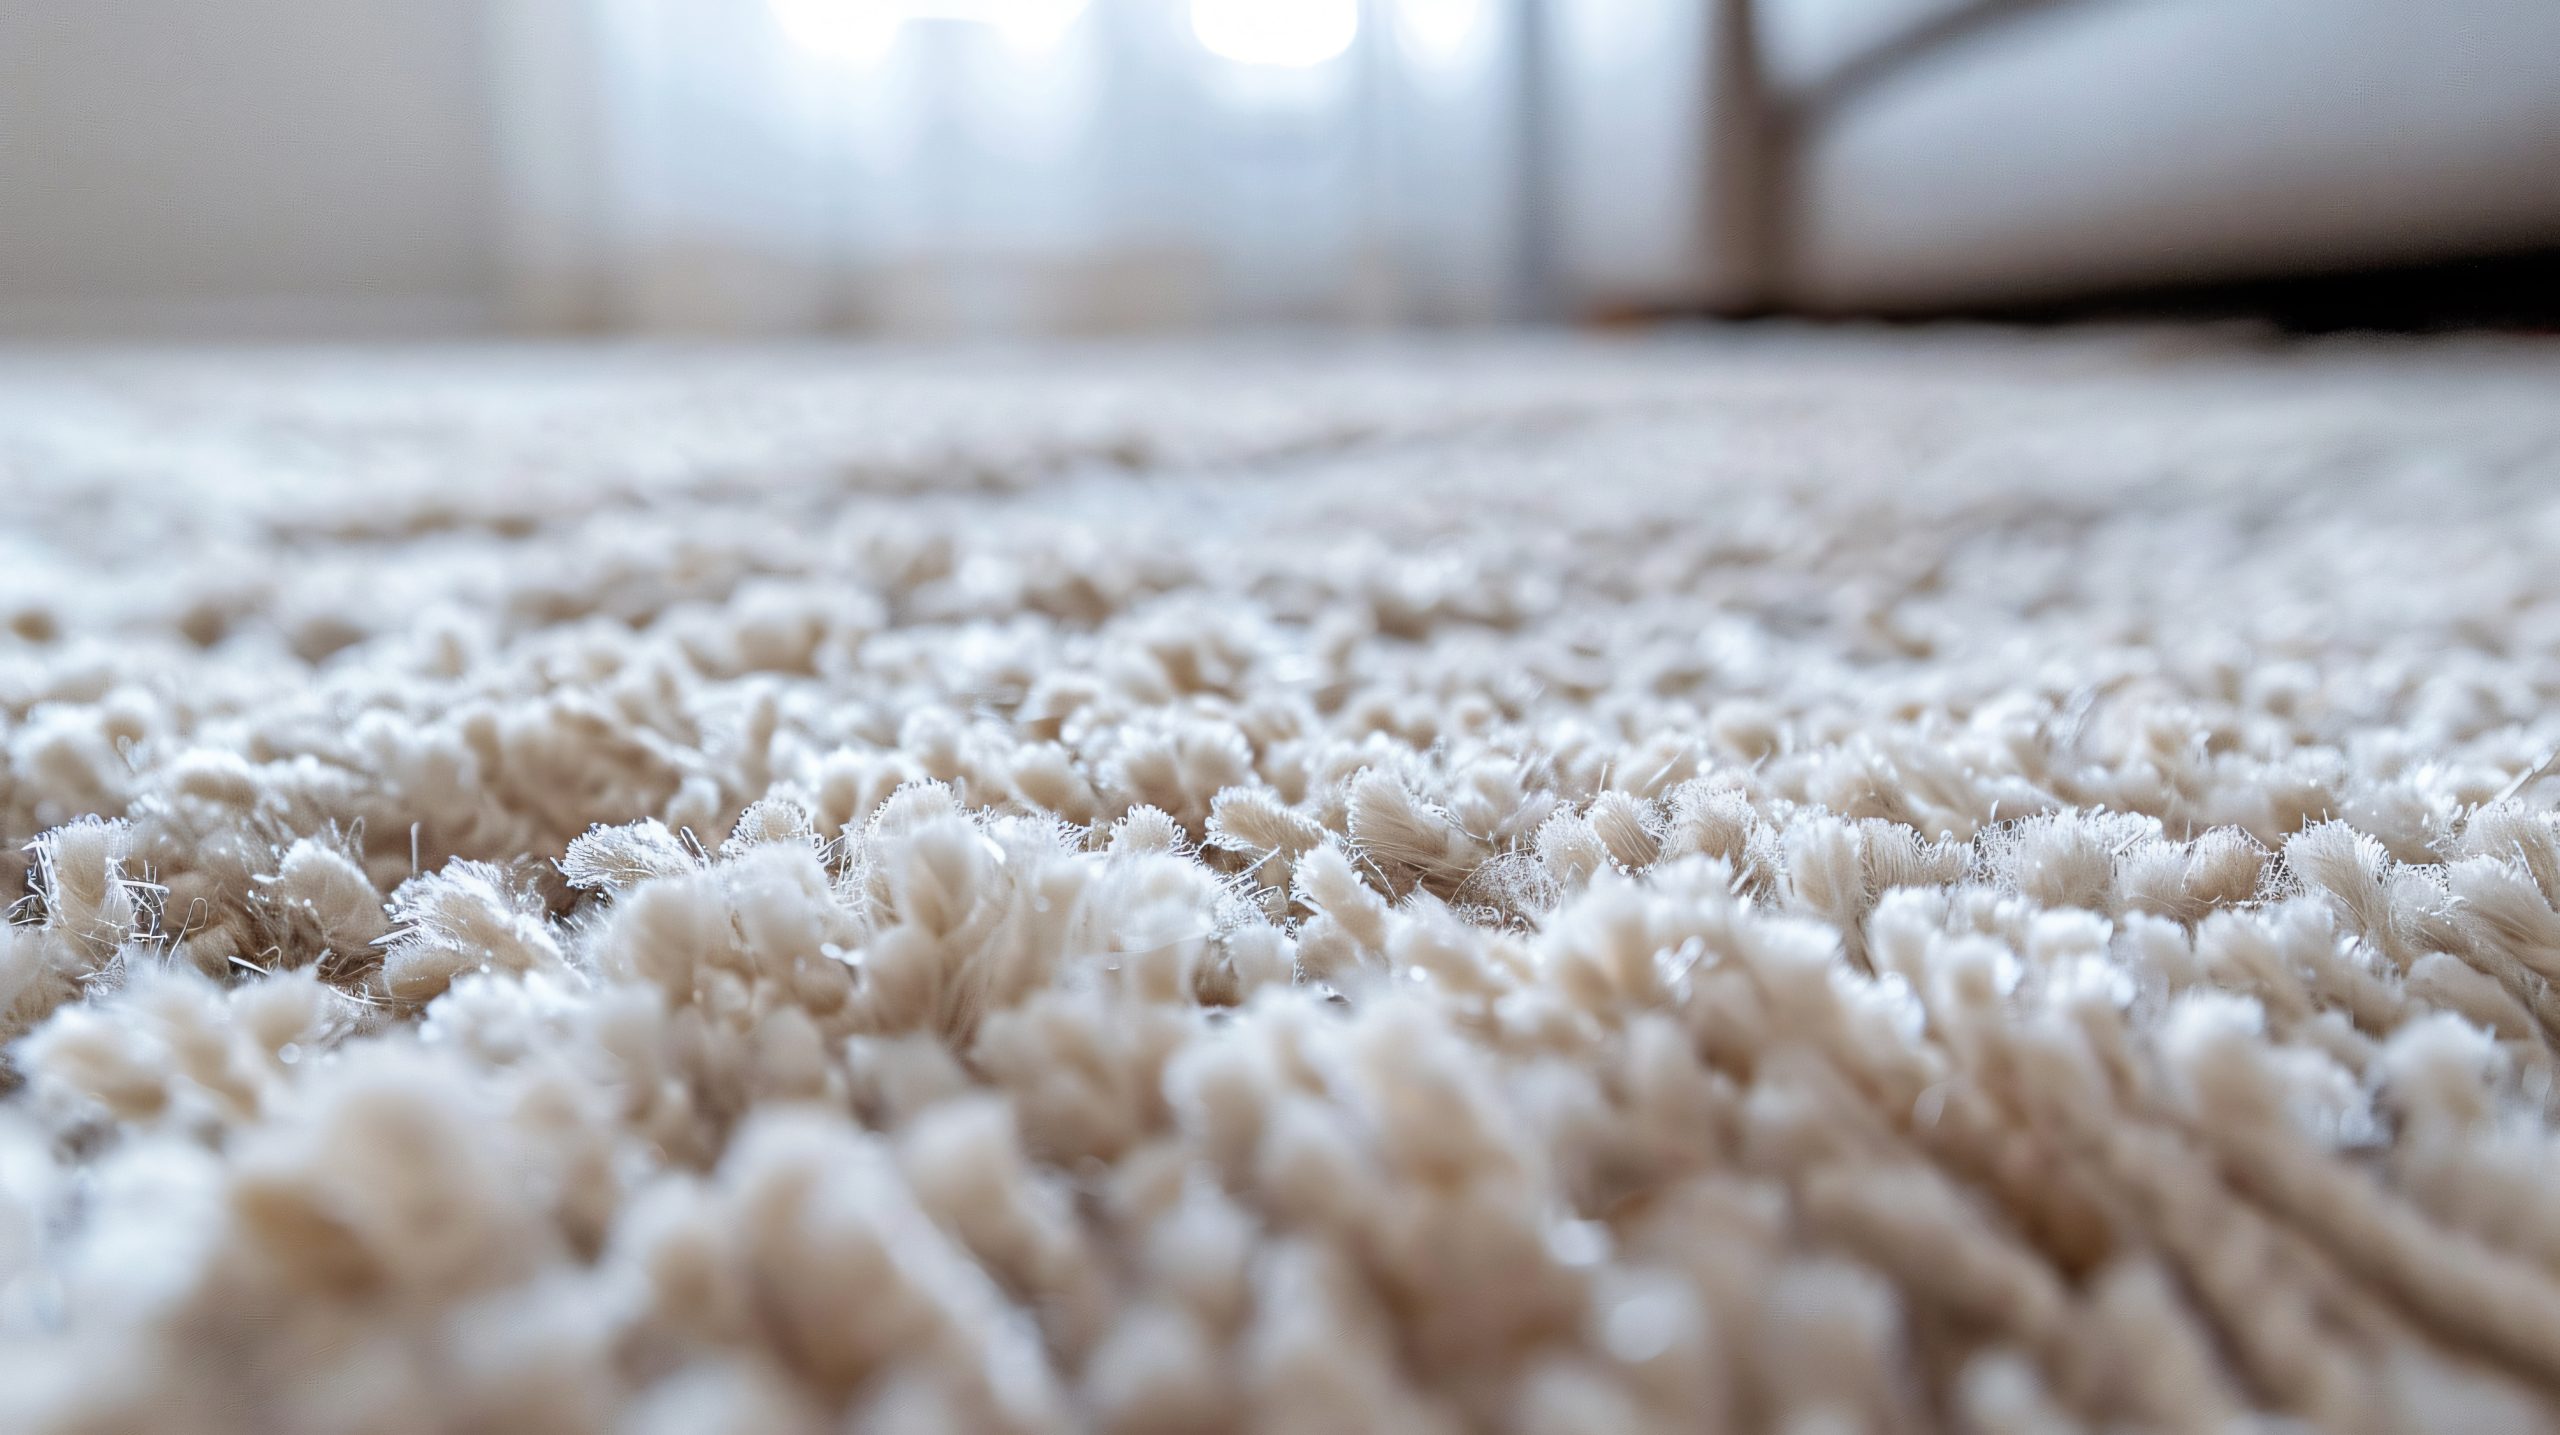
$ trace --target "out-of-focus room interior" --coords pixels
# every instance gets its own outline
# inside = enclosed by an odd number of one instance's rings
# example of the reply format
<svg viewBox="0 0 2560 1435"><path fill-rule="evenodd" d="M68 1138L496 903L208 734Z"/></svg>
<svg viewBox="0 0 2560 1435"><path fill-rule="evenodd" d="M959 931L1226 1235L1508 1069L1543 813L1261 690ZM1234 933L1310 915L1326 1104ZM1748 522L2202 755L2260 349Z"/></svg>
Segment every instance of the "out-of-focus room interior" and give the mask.
<svg viewBox="0 0 2560 1435"><path fill-rule="evenodd" d="M14 338L359 338L581 333L982 335L1173 330L1235 325L1437 325L1743 314L2014 315L2179 309L2379 326L2551 320L2560 236L2560 8L2534 0L1311 0L227 0L35 0L0 13L0 332Z"/></svg>

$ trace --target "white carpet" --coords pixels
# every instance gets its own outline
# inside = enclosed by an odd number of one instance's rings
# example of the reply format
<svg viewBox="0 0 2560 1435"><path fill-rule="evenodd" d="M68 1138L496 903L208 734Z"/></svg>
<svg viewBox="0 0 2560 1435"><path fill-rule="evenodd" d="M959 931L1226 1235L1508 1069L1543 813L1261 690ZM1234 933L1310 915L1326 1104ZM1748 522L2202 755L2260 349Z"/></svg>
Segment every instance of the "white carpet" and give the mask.
<svg viewBox="0 0 2560 1435"><path fill-rule="evenodd" d="M2547 1430L2560 1415L2560 781L2560 349L2519 344L2262 350L2173 335L1772 338L1672 344L935 352L15 354L0 366L0 948L0 1430L69 1432L1514 1431L2234 1430L2262 1411L2337 1430Z"/></svg>

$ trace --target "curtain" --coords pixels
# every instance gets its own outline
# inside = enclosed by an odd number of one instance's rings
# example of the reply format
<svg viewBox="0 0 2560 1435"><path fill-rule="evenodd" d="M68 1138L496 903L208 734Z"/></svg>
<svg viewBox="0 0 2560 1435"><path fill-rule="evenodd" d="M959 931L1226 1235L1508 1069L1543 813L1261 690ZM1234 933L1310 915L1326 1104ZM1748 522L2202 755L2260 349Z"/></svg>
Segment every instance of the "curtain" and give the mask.
<svg viewBox="0 0 2560 1435"><path fill-rule="evenodd" d="M1535 7L1523 0L560 0L501 8L513 290L531 327L741 333L848 330L917 336L1133 330L1244 322L1479 322L1532 316L1541 302Z"/></svg>

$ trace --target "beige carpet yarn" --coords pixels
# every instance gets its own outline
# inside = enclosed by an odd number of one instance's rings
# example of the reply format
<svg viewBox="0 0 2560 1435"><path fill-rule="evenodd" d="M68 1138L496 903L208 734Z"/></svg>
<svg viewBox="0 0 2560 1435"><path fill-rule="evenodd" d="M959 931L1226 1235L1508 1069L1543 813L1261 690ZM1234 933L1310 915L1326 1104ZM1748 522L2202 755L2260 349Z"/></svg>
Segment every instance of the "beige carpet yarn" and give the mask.
<svg viewBox="0 0 2560 1435"><path fill-rule="evenodd" d="M2294 344L2172 331L934 350L25 351L0 359L0 1430L15 1432L1307 1432L2551 1430L2560 1399L2560 349L2526 342Z"/></svg>

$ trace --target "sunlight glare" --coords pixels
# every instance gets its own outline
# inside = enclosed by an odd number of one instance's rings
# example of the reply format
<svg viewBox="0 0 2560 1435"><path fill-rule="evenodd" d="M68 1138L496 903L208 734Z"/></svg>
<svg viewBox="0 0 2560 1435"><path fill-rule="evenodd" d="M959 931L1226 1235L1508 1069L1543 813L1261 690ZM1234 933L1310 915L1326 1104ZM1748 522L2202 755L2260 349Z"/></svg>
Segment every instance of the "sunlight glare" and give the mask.
<svg viewBox="0 0 2560 1435"><path fill-rule="evenodd" d="M1195 38L1212 53L1242 64L1297 68L1312 67L1340 57L1352 47L1360 26L1360 0L1192 0L1191 15Z"/></svg>
<svg viewBox="0 0 2560 1435"><path fill-rule="evenodd" d="M1420 59L1437 64L1464 59L1487 34L1486 0L1396 0L1397 31L1404 49Z"/></svg>

